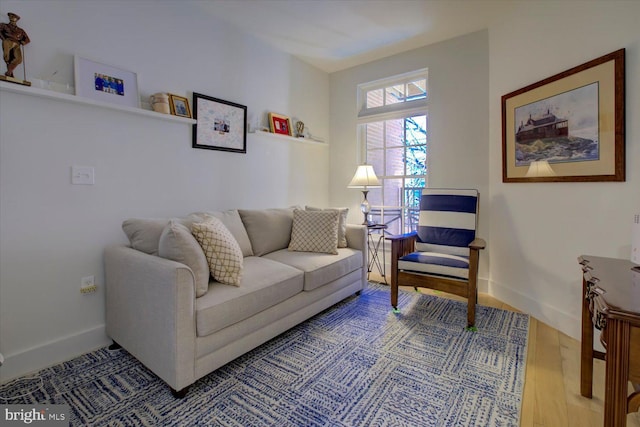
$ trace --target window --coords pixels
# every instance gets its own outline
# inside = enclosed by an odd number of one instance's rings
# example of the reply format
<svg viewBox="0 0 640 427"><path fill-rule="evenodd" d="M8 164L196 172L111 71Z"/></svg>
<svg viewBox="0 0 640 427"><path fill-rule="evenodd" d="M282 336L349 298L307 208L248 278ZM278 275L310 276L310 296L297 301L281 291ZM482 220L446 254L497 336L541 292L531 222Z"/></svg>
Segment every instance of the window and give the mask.
<svg viewBox="0 0 640 427"><path fill-rule="evenodd" d="M388 224L388 234L398 234L416 230L418 222L419 206L421 191L427 184L428 98L427 69L361 85L358 89L360 110L358 118L359 133L363 157L365 162L372 165L383 187L377 189L370 189L368 199L372 206L371 218L374 222Z"/></svg>

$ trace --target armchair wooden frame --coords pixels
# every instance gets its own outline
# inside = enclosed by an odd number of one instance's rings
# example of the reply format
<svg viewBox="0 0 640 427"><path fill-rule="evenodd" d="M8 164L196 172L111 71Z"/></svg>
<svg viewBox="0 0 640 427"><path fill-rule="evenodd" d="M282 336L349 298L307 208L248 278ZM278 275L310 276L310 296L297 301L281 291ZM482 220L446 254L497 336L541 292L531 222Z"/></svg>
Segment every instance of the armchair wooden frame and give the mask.
<svg viewBox="0 0 640 427"><path fill-rule="evenodd" d="M406 271L398 271L398 259L415 251L415 245L417 238L417 232L387 237L391 242L391 305L397 311L399 285L408 286L432 289L467 298L468 302L467 314L468 328L475 327L475 315L477 300L477 281L479 257L479 251L486 247L486 241L481 238L475 238L469 245L470 252L469 261L469 281L458 280L445 277Z"/></svg>

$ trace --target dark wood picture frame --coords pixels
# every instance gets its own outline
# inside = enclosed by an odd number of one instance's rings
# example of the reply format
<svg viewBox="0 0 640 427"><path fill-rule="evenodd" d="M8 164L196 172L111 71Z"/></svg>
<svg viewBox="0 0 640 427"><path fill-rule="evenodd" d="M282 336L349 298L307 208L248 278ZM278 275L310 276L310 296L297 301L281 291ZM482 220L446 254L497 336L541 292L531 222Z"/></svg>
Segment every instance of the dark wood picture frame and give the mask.
<svg viewBox="0 0 640 427"><path fill-rule="evenodd" d="M193 125L192 147L197 148L242 153L246 153L247 125L247 107L243 105L193 92L193 118L197 123Z"/></svg>
<svg viewBox="0 0 640 427"><path fill-rule="evenodd" d="M621 49L502 96L502 134L503 182L576 182L625 181L625 50ZM547 160L552 167L555 176L527 177L529 163L537 160Z"/></svg>

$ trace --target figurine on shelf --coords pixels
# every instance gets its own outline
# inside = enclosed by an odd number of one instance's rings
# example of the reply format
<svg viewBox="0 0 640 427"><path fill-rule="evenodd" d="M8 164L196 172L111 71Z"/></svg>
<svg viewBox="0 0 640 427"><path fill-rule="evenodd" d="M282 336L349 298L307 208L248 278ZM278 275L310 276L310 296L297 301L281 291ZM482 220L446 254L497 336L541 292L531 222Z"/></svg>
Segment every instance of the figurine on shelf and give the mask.
<svg viewBox="0 0 640 427"><path fill-rule="evenodd" d="M18 27L16 23L20 18L17 14L9 12L8 15L10 23L0 23L0 39L2 39L3 57L7 67L7 71L5 72L5 76L12 79L3 79L6 80L23 83L29 83L14 79L13 72L17 66L23 62L23 56L21 50L23 45L29 44L30 40L28 36L24 30Z"/></svg>
<svg viewBox="0 0 640 427"><path fill-rule="evenodd" d="M295 135L299 138L303 138L304 136L304 128L305 126L303 122L301 121L297 121L296 124L297 135Z"/></svg>

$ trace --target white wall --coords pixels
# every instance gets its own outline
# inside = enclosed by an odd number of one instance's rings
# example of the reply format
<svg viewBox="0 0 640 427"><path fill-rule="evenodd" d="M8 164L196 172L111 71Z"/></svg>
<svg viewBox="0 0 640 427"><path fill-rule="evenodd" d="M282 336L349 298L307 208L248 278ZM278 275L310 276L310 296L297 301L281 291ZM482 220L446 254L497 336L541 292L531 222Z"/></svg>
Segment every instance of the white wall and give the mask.
<svg viewBox="0 0 640 427"><path fill-rule="evenodd" d="M191 126L112 110L1 91L0 102L0 350L7 360L0 370L2 380L78 355L108 342L104 332L104 287L102 253L104 246L127 241L119 226L128 217L170 217L205 209L280 207L295 204L328 205L329 147L297 143L258 134L248 134L247 155L191 148ZM313 134L329 139L329 76L201 12L198 2L125 2L15 1L3 0L0 4L0 17L12 11L23 17L18 24L27 31L32 42L26 46L27 79L51 79L63 84L73 84L73 54L77 54L138 72L142 95L163 91L190 97L192 91L247 105L250 121L269 110L301 118ZM70 185L71 165L94 166L96 183L93 187ZM97 294L80 295L81 277L95 274L99 290Z"/></svg>
<svg viewBox="0 0 640 427"><path fill-rule="evenodd" d="M582 254L626 258L630 257L630 237L632 214L640 211L640 34L637 21L640 14L640 1L613 2L588 2L514 2L510 11L489 28L490 62L490 145L491 238L488 246L491 257L491 273L490 292L502 300L526 312L575 338L580 336L581 272L575 259ZM501 96L515 90L616 50L626 47L626 183L501 183Z"/></svg>
<svg viewBox="0 0 640 427"><path fill-rule="evenodd" d="M436 187L478 188L481 195L479 236L489 238L489 153L488 149L489 129L488 85L489 79L488 53L489 49L487 31L481 31L443 42L410 51L335 73L330 74L331 100L331 150L330 205L350 207L350 222L359 223L363 220L359 207L363 195L360 191L346 188L358 164L356 92L359 84L423 68L428 68L429 89L428 170L428 186ZM480 276L482 289L486 289L490 252L484 251L481 255Z"/></svg>

